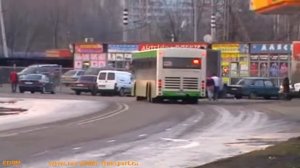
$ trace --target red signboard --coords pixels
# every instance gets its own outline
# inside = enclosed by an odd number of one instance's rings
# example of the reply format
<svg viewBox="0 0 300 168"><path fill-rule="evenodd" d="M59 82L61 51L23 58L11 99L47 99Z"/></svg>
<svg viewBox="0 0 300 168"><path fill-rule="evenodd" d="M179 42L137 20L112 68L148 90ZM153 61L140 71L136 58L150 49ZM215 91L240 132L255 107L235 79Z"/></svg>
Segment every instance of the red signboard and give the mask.
<svg viewBox="0 0 300 168"><path fill-rule="evenodd" d="M67 49L49 49L51 50L46 50L46 56L49 57L55 57L59 58L62 57L70 57L72 56L71 52Z"/></svg>
<svg viewBox="0 0 300 168"><path fill-rule="evenodd" d="M143 43L139 44L139 51L149 50L153 49L164 48L169 48L173 47L178 48L207 48L207 44L206 43L202 43L194 42L196 43L190 42L188 43Z"/></svg>
<svg viewBox="0 0 300 168"><path fill-rule="evenodd" d="M75 52L78 53L103 53L103 45L98 43L81 43L79 44L75 44Z"/></svg>
<svg viewBox="0 0 300 168"><path fill-rule="evenodd" d="M300 41L296 41L298 42L293 42L293 59L299 61L300 61Z"/></svg>

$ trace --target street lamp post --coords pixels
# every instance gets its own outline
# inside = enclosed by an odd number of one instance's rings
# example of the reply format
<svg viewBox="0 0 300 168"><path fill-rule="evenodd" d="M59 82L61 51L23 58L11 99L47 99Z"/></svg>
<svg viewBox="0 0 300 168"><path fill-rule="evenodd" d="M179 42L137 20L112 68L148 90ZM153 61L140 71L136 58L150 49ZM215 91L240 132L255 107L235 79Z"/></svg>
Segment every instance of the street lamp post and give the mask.
<svg viewBox="0 0 300 168"><path fill-rule="evenodd" d="M211 0L211 11L212 9L211 16L211 33L212 41L213 43L216 39L216 11L215 0Z"/></svg>
<svg viewBox="0 0 300 168"><path fill-rule="evenodd" d="M197 0L194 0L193 3L193 10L194 8L193 12L195 12L193 14L194 18L193 16L194 22L193 20L194 26L194 42L197 42L197 36L198 22L197 24L198 19L198 15L197 4Z"/></svg>
<svg viewBox="0 0 300 168"><path fill-rule="evenodd" d="M7 59L8 57L8 52L6 38L5 27L3 14L2 1L3 0L0 0L0 23L1 29L2 39L3 49L4 55Z"/></svg>
<svg viewBox="0 0 300 168"><path fill-rule="evenodd" d="M129 13L128 11L127 4L126 0L123 0L124 9L123 12L123 42L127 42L128 38L127 25L128 27L128 17Z"/></svg>

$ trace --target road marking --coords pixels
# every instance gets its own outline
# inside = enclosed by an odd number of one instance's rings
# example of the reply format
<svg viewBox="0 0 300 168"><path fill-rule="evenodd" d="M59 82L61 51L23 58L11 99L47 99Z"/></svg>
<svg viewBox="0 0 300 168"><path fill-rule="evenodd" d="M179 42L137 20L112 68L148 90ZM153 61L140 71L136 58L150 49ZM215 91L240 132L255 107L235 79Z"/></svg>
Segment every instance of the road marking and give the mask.
<svg viewBox="0 0 300 168"><path fill-rule="evenodd" d="M48 128L50 127L39 127L41 128L36 128L28 130L26 130L18 132L19 133L27 133L36 131Z"/></svg>
<svg viewBox="0 0 300 168"><path fill-rule="evenodd" d="M112 143L116 141L117 140L111 140L107 141L107 143Z"/></svg>
<svg viewBox="0 0 300 168"><path fill-rule="evenodd" d="M78 150L82 148L80 147L76 147L72 148L74 150Z"/></svg>
<svg viewBox="0 0 300 168"><path fill-rule="evenodd" d="M146 134L141 134L137 137L146 137L148 135Z"/></svg>
<svg viewBox="0 0 300 168"><path fill-rule="evenodd" d="M104 114L100 115L100 116L85 120L86 121L82 121L78 123L76 124L78 125L84 125L97 121L113 117L126 111L129 109L129 106L125 104L121 104L120 107L121 108L117 108L119 109L113 111L106 114Z"/></svg>
<svg viewBox="0 0 300 168"><path fill-rule="evenodd" d="M192 148L199 146L201 144L198 142L192 142L186 145L175 147L177 148L181 148L185 149Z"/></svg>
<svg viewBox="0 0 300 168"><path fill-rule="evenodd" d="M182 139L178 139L166 138L161 138L162 140L176 142L189 142L189 140Z"/></svg>
<svg viewBox="0 0 300 168"><path fill-rule="evenodd" d="M84 119L80 121L79 122L84 122L99 118L101 118L101 117L115 113L117 111L121 110L122 108L122 104L117 103L118 108L115 110L102 114L101 114L97 116L91 117L93 118ZM77 123L78 123L78 121L76 122Z"/></svg>
<svg viewBox="0 0 300 168"><path fill-rule="evenodd" d="M103 153L95 153L93 154L89 154L89 157L103 157L107 155Z"/></svg>
<svg viewBox="0 0 300 168"><path fill-rule="evenodd" d="M28 133L44 129L48 128L50 127L39 127L41 128L36 128L27 130L19 131L12 133L0 134L0 137L6 137L15 136L21 134Z"/></svg>
<svg viewBox="0 0 300 168"><path fill-rule="evenodd" d="M9 133L5 134L0 134L0 137L8 137L18 135L18 133Z"/></svg>
<svg viewBox="0 0 300 168"><path fill-rule="evenodd" d="M48 151L46 149L45 151L34 154L31 156L39 156L47 153Z"/></svg>

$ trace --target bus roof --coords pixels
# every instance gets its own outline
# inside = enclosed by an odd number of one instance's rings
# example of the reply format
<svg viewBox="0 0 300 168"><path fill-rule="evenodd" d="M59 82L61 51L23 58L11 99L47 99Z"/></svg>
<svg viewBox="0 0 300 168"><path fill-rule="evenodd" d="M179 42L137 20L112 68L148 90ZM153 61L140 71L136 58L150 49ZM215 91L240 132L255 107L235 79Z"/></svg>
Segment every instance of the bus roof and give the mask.
<svg viewBox="0 0 300 168"><path fill-rule="evenodd" d="M133 56L132 54L133 59L151 58L156 58L158 50L159 51L164 51L173 50L173 51L175 50L182 51L184 50L197 51L195 50L202 51L206 49L192 48L177 48L173 47L171 48L162 48L147 50L143 51L139 51L133 52Z"/></svg>

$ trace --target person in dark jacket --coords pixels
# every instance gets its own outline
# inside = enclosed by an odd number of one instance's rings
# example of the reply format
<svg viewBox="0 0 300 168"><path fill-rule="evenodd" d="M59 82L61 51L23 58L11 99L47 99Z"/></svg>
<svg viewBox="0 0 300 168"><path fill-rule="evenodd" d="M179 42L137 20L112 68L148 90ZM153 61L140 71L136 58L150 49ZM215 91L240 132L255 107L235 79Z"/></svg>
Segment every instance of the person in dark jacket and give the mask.
<svg viewBox="0 0 300 168"><path fill-rule="evenodd" d="M290 84L288 76L287 78L286 76L283 80L282 84L283 90L283 95L284 97L283 98L287 100L291 100L290 89Z"/></svg>
<svg viewBox="0 0 300 168"><path fill-rule="evenodd" d="M283 80L282 86L283 84L283 93L287 94L290 92L290 88L289 84L290 86L289 79L288 77L285 77Z"/></svg>

